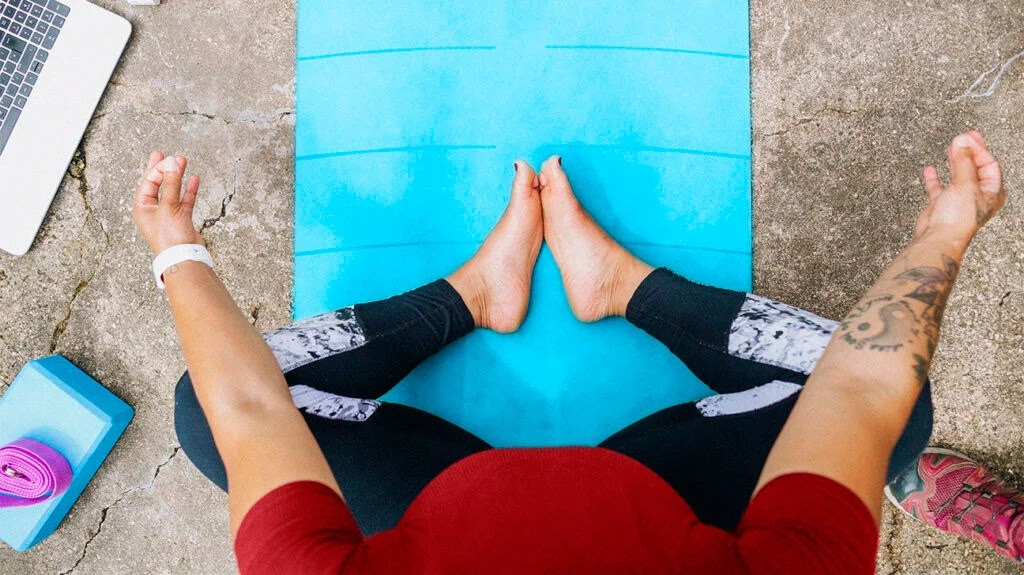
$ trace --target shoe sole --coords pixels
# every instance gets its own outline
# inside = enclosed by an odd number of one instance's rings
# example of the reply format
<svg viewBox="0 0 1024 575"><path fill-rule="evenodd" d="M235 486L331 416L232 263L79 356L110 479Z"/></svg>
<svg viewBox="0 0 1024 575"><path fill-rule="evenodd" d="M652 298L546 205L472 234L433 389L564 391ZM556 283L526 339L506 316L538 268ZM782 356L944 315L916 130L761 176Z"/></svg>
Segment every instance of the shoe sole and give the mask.
<svg viewBox="0 0 1024 575"><path fill-rule="evenodd" d="M930 453L944 455L953 456L974 461L965 454L954 450L936 447L928 447L922 453L922 455ZM902 514L913 519L919 520L910 513L906 511L895 497L887 483L883 490L885 496L891 504L895 506Z"/></svg>

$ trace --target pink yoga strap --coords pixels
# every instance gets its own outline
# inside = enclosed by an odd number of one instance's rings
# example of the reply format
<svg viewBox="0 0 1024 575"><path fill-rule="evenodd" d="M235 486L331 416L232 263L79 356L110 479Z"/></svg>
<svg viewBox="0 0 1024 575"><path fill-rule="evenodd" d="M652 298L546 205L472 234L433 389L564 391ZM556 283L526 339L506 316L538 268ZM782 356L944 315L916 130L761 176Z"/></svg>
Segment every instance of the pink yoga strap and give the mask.
<svg viewBox="0 0 1024 575"><path fill-rule="evenodd" d="M66 459L54 449L43 443L30 439L22 438L0 448L0 508L28 506L48 500L65 492L72 481L72 471Z"/></svg>

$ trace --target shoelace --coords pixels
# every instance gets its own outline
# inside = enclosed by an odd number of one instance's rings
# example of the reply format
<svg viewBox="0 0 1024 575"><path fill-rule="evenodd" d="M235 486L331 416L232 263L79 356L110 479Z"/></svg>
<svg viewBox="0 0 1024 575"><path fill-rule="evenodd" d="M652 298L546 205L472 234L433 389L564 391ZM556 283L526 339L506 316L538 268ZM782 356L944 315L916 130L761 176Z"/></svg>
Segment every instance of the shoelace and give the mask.
<svg viewBox="0 0 1024 575"><path fill-rule="evenodd" d="M935 509L936 516L940 515L951 506L955 506L958 501L966 500L966 504L949 516L947 521L959 526L963 532L959 534L976 539L983 538L990 529L1002 527L995 522L1008 511L1012 511L1007 518L1006 533L1007 539L1003 540L1000 533L988 533L992 541L984 540L1012 553L1017 563L1024 564L1024 550L1014 536L1019 529L1024 536L1024 516L1020 511L1022 505L997 478L991 476L976 486L964 483L960 491ZM989 516L983 524L976 523L972 526L963 522L974 509L984 510ZM1006 500L996 509L991 509L980 503L984 498L995 503L1001 495Z"/></svg>

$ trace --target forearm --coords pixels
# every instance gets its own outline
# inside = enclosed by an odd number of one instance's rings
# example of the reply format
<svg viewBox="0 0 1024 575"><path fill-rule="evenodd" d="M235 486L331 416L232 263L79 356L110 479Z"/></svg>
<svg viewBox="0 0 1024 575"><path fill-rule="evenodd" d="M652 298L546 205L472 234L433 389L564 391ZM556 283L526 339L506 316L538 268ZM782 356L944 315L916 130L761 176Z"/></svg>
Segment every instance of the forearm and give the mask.
<svg viewBox="0 0 1024 575"><path fill-rule="evenodd" d="M938 234L927 234L912 243L901 253L844 319L807 383L807 389L842 381L842 387L869 407L876 403L895 407L875 411L890 443L895 443L926 378L937 343L944 310L967 245L967 241Z"/></svg>
<svg viewBox="0 0 1024 575"><path fill-rule="evenodd" d="M341 493L332 472L303 416L294 406L284 377L275 357L254 327L248 324L214 271L203 263L187 261L165 270L163 278L192 382L227 473L232 529L235 533L243 517L260 498L280 486L295 481L318 481ZM136 195L133 216L156 255L175 245L203 243L191 220L200 181L193 175L182 193L182 176L188 162L182 157L165 157L157 151L152 154Z"/></svg>
<svg viewBox="0 0 1024 575"><path fill-rule="evenodd" d="M916 221L914 242L903 251L842 322L810 376L764 465L757 489L778 476L795 472L809 472L832 478L855 492L878 518L888 462L924 384L938 340L942 316L967 245L981 226L1005 203L1000 167L979 133L971 132L957 136L947 150L951 182L944 186L935 167L927 166L922 173L929 202Z"/></svg>
<svg viewBox="0 0 1024 575"><path fill-rule="evenodd" d="M925 380L938 337L942 314L967 243L927 234L908 246L844 319L807 382L764 467L757 489L776 477L792 472L811 472L829 477L852 489L878 518L888 459L905 426Z"/></svg>
<svg viewBox="0 0 1024 575"><path fill-rule="evenodd" d="M167 292L182 348L200 404L213 420L215 412L270 408L291 403L284 378L274 356L255 328L246 321L223 284L211 268L197 262L184 262L168 270L164 275Z"/></svg>

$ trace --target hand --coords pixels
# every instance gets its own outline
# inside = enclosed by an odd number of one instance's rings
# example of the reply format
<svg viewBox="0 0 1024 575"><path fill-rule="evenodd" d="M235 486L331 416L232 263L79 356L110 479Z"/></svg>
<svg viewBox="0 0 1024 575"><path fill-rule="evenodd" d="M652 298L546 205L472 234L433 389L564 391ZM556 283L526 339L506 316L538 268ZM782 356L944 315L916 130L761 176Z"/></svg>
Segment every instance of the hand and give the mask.
<svg viewBox="0 0 1024 575"><path fill-rule="evenodd" d="M989 151L981 134L975 131L956 136L947 152L952 183L944 187L934 166L924 168L923 176L930 200L928 207L921 213L916 226L915 237L937 234L966 242L1005 204L1005 193L1002 187L1002 177L999 165L995 158Z"/></svg>
<svg viewBox="0 0 1024 575"><path fill-rule="evenodd" d="M189 178L183 196L181 192L182 179L187 163L186 157L178 156L165 157L161 152L153 152L138 188L132 212L134 223L148 242L154 254L158 254L170 247L181 244L205 244L192 222L194 205L199 186L199 178L194 175Z"/></svg>

